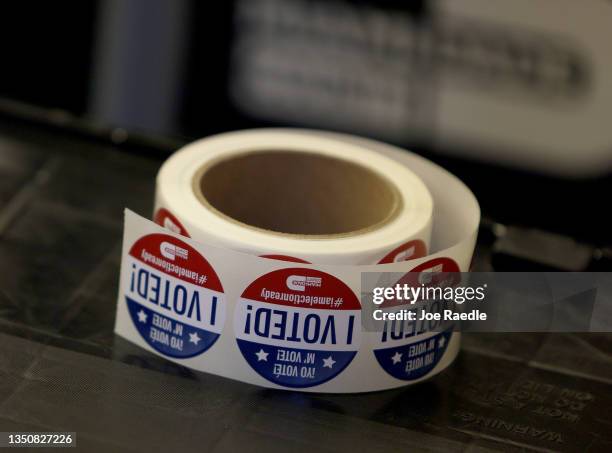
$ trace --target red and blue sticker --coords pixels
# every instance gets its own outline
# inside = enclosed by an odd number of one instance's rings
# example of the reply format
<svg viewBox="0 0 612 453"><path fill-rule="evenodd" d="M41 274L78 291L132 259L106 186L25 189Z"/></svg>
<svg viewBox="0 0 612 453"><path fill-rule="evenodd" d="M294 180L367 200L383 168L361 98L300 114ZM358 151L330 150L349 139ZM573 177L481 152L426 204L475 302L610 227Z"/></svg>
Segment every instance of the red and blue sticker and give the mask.
<svg viewBox="0 0 612 453"><path fill-rule="evenodd" d="M454 322L432 321L413 320L386 320L378 340L378 348L374 350L374 354L381 367L389 374L397 379L405 381L411 381L422 378L431 372L440 361L447 350L454 328ZM416 267L402 277L397 283L401 285L406 284L410 286L454 286L460 281L459 267L455 261L449 258L442 257L430 260ZM410 309L421 305L428 311L439 311L443 308L440 301L422 302L416 305L406 304L402 301L389 301L383 305L387 308Z"/></svg>
<svg viewBox="0 0 612 453"><path fill-rule="evenodd" d="M361 306L357 297L349 287L336 277L318 270L302 268L290 268L273 271L260 277L248 286L237 303L234 324L238 347L249 365L261 376L272 383L291 388L306 388L322 384L338 376L351 362L359 349L361 329Z"/></svg>
<svg viewBox="0 0 612 453"><path fill-rule="evenodd" d="M124 294L129 313L135 327L144 340L154 349L164 355L175 358L187 358L196 356L205 352L217 341L224 325L226 313L225 297L221 283L213 268L197 250L177 238L164 234L151 234L138 239L131 248L127 257Z"/></svg>

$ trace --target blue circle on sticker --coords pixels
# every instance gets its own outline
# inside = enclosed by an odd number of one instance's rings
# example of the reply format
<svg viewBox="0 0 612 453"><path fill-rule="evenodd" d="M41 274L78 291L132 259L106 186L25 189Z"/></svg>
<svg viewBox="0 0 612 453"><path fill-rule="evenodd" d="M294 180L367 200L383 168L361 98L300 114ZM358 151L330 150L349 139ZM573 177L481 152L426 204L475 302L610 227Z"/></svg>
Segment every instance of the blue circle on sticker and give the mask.
<svg viewBox="0 0 612 453"><path fill-rule="evenodd" d="M165 234L152 234L140 238L131 248L124 268L127 273L124 277L124 297L130 317L136 329L143 339L156 351L163 355L175 358L187 358L196 356L205 352L216 342L220 335L225 321L226 311L224 294L220 280L212 267L197 250L181 240Z"/></svg>
<svg viewBox="0 0 612 453"><path fill-rule="evenodd" d="M412 340L404 340L402 344L391 347L378 349L374 350L377 361L386 372L395 378L406 381L412 381L423 377L430 373L439 362L447 349L452 333L452 329L416 341Z"/></svg>
<svg viewBox="0 0 612 453"><path fill-rule="evenodd" d="M361 306L358 299L350 288L336 277L318 270L303 268L288 268L271 272L260 277L246 288L236 306L234 324L238 347L250 367L268 381L281 386L292 388L306 388L322 384L333 379L349 366L359 349L361 330Z"/></svg>

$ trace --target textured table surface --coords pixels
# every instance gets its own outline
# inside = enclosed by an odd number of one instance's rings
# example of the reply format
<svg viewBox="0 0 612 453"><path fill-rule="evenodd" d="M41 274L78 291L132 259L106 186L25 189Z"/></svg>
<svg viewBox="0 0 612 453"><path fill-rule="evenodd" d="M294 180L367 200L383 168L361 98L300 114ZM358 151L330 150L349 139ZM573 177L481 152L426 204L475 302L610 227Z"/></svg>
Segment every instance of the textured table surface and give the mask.
<svg viewBox="0 0 612 453"><path fill-rule="evenodd" d="M148 354L113 336L123 207L148 216L151 212L155 175L162 159L133 154L97 143L11 123L0 124L0 431L77 431L77 445L89 451L275 451L350 450L367 451L512 451L517 450L612 451L612 336L597 334L465 334L461 353L452 367L426 383L398 390L359 395L329 396L267 390L188 370ZM480 244L476 266L487 267L487 246Z"/></svg>

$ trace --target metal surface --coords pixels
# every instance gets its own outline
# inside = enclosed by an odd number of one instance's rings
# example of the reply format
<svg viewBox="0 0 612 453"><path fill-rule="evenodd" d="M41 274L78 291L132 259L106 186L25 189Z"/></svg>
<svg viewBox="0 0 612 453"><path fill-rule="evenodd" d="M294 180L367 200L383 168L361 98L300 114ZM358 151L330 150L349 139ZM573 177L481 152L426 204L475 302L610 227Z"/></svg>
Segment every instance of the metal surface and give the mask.
<svg viewBox="0 0 612 453"><path fill-rule="evenodd" d="M0 124L0 335L0 431L76 431L79 448L85 451L310 451L314 450L401 451L516 451L527 450L610 451L612 447L612 335L537 334L466 334L460 357L448 370L426 383L404 389L360 395L329 396L267 390L191 371L148 354L113 335L123 208L128 207L146 216L151 213L155 174L162 160L133 154L96 143L10 123ZM475 261L476 271L490 268L488 237L484 234Z"/></svg>

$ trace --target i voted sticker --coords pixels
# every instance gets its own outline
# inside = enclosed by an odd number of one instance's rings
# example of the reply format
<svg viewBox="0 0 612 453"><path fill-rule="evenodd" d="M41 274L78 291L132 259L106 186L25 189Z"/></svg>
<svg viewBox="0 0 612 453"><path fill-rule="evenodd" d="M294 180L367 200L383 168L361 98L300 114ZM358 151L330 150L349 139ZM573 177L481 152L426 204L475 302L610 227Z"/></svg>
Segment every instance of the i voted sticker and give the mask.
<svg viewBox="0 0 612 453"><path fill-rule="evenodd" d="M176 358L187 358L202 354L214 344L220 335L225 321L226 307L222 285L215 271L202 255L191 246L180 240L165 234L152 234L140 238L130 249L126 263L122 268L124 285L124 296L132 321L142 338L155 350L165 355Z"/></svg>
<svg viewBox="0 0 612 453"><path fill-rule="evenodd" d="M390 311L398 311L404 309L412 312L413 317L393 320L385 320L377 341L377 347L374 351L377 361L386 372L397 379L408 381L419 379L431 372L440 361L446 351L455 325L455 321L447 321L423 317L422 313L442 313L443 310L452 308L453 301L435 300L417 300L415 304L407 304L403 301L389 300L381 306ZM452 287L460 282L461 276L459 268L455 261L449 258L443 257L432 259L415 267L395 283L415 287Z"/></svg>
<svg viewBox="0 0 612 453"><path fill-rule="evenodd" d="M301 268L290 268L273 271L258 278L246 288L236 306L234 325L238 346L245 359L258 374L269 381L282 386L294 388L303 388L315 386L333 379L349 365L359 348L361 328L361 307L358 299L351 289L336 277L318 270Z"/></svg>

